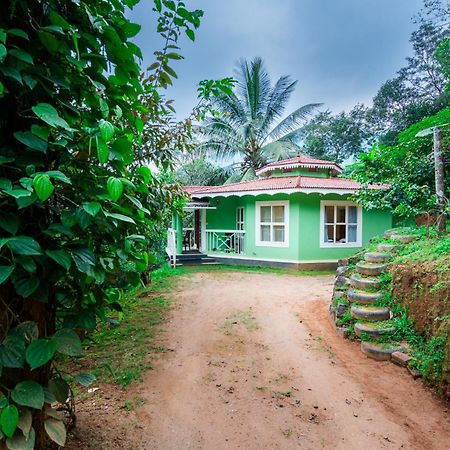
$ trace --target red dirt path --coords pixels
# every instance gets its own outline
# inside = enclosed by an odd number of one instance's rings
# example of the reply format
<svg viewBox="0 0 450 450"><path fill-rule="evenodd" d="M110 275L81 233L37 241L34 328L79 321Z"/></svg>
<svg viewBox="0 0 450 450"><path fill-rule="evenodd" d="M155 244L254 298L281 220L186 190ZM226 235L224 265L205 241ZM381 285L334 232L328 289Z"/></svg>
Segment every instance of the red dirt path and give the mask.
<svg viewBox="0 0 450 450"><path fill-rule="evenodd" d="M185 278L173 296L176 305L163 337L163 344L174 350L162 355L154 365L154 370L147 373L143 384L135 388L136 393L146 399L146 404L136 410L136 424L130 442L97 448L125 448L171 450L202 449L206 450L321 449L412 449L441 450L450 449L450 416L445 404L441 402L418 380L414 380L404 370L389 363L378 363L367 358L358 350L358 344L346 341L337 335L328 317L328 307L333 281L331 276L298 276L234 272L197 273ZM114 419L104 415L104 427L114 426Z"/></svg>

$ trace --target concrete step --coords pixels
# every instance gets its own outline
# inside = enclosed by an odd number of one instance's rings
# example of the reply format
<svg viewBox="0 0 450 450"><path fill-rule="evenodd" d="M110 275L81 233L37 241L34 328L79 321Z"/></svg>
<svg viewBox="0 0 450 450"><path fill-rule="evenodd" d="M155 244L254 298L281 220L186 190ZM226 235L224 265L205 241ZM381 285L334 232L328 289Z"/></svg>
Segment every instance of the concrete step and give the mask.
<svg viewBox="0 0 450 450"><path fill-rule="evenodd" d="M366 305L373 305L376 301L381 299L384 295L379 292L370 292L352 288L348 290L347 296L350 302L355 302L360 303Z"/></svg>
<svg viewBox="0 0 450 450"><path fill-rule="evenodd" d="M387 239L391 239L393 235L402 233L406 233L412 230L411 229L410 227L398 227L400 228L395 228L387 230L384 233L384 238Z"/></svg>
<svg viewBox="0 0 450 450"><path fill-rule="evenodd" d="M382 244L378 244L377 249L380 252L391 252L389 253L395 252L401 248L401 245L392 244L384 243L380 243Z"/></svg>
<svg viewBox="0 0 450 450"><path fill-rule="evenodd" d="M386 335L386 334L394 332L395 328L390 321L386 321L382 322L357 322L354 327L355 333L359 338L363 333L368 335L374 339L378 339Z"/></svg>
<svg viewBox="0 0 450 450"><path fill-rule="evenodd" d="M197 265L218 264L216 260L213 258L208 257L199 259L191 260L181 260L181 261L177 259L177 266L183 266Z"/></svg>
<svg viewBox="0 0 450 450"><path fill-rule="evenodd" d="M380 289L382 285L381 280L377 279L378 278L363 277L359 274L352 274L350 278L350 283L353 288L363 290L375 290Z"/></svg>
<svg viewBox="0 0 450 450"><path fill-rule="evenodd" d="M418 239L418 237L417 235L399 234L395 234L391 236L391 238L392 240L400 242L404 244L407 244L414 241Z"/></svg>
<svg viewBox="0 0 450 450"><path fill-rule="evenodd" d="M396 343L388 343L366 342L361 342L361 351L371 358L379 361L383 361L390 360L393 353L397 352L401 352L405 351L404 347Z"/></svg>
<svg viewBox="0 0 450 450"><path fill-rule="evenodd" d="M376 263L358 262L355 268L358 273L369 276L375 276L379 275L383 273L387 270L387 265L385 264Z"/></svg>
<svg viewBox="0 0 450 450"><path fill-rule="evenodd" d="M385 252L368 252L364 254L364 258L366 262L371 263L384 263L391 259L393 255L391 253Z"/></svg>
<svg viewBox="0 0 450 450"><path fill-rule="evenodd" d="M367 305L353 305L351 308L351 315L355 318L359 320L370 321L383 321L391 319L391 314L390 309L386 307L382 307Z"/></svg>

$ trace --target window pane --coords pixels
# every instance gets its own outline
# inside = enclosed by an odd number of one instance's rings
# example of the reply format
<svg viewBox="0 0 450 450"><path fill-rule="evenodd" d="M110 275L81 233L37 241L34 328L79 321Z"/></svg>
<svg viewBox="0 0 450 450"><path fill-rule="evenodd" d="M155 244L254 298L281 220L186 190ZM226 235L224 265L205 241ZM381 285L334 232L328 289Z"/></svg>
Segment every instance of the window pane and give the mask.
<svg viewBox="0 0 450 450"><path fill-rule="evenodd" d="M336 243L345 243L346 241L346 226L344 225L336 225Z"/></svg>
<svg viewBox="0 0 450 450"><path fill-rule="evenodd" d="M273 227L274 241L275 242L285 242L285 228L286 227L277 225Z"/></svg>
<svg viewBox="0 0 450 450"><path fill-rule="evenodd" d="M270 226L268 225L262 225L261 228L261 241L264 242L270 242Z"/></svg>
<svg viewBox="0 0 450 450"><path fill-rule="evenodd" d="M353 206L349 206L351 207L348 207L348 223L355 224L357 223L357 208Z"/></svg>
<svg viewBox="0 0 450 450"><path fill-rule="evenodd" d="M348 242L353 242L351 243L357 242L357 225L349 225L348 228Z"/></svg>
<svg viewBox="0 0 450 450"><path fill-rule="evenodd" d="M269 206L261 206L260 211L260 218L261 222L271 222L271 207Z"/></svg>
<svg viewBox="0 0 450 450"><path fill-rule="evenodd" d="M345 211L345 206L337 206L337 218L336 222L339 223L344 223L346 222Z"/></svg>
<svg viewBox="0 0 450 450"><path fill-rule="evenodd" d="M279 222L277 223L284 222L284 206L274 206L273 209L273 222Z"/></svg>
<svg viewBox="0 0 450 450"><path fill-rule="evenodd" d="M332 206L325 206L325 222L328 223L334 223L334 207Z"/></svg>
<svg viewBox="0 0 450 450"><path fill-rule="evenodd" d="M325 225L324 230L324 242L327 243L334 242L334 226L332 225Z"/></svg>

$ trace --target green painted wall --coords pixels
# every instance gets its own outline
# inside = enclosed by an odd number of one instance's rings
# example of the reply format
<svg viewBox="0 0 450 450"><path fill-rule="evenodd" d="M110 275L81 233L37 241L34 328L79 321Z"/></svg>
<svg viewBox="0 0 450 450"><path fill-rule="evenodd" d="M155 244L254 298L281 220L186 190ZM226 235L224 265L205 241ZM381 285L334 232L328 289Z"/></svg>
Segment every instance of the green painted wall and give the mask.
<svg viewBox="0 0 450 450"><path fill-rule="evenodd" d="M301 176L314 177L325 178L330 176L330 169L319 169L316 171L311 171L306 168L296 168L288 171L283 171L279 169L270 172L270 177L277 177L296 176L300 175Z"/></svg>
<svg viewBox="0 0 450 450"><path fill-rule="evenodd" d="M361 247L345 248L320 248L320 200L348 200L348 196L342 196L334 194L325 195L315 194L300 194L300 223L298 244L301 260L335 260L347 257L358 251ZM362 245L365 246L368 242L370 238L379 234L392 227L392 216L389 212L377 210L373 211L362 210Z"/></svg>
<svg viewBox="0 0 450 450"><path fill-rule="evenodd" d="M333 260L350 256L361 248L320 248L320 200L347 200L346 196L295 193L290 195L285 194L250 196L239 197L215 198L211 200L211 205L217 206L217 210L206 210L207 229L236 229L236 207L244 206L244 225L246 233L245 237L244 256L257 259L273 259L289 261L300 261ZM255 223L256 209L255 201L275 201L278 200L289 200L289 247L268 247L256 245L256 227ZM362 218L362 245L366 245L371 237L383 233L383 231L392 227L392 216L389 212L381 211L363 211Z"/></svg>

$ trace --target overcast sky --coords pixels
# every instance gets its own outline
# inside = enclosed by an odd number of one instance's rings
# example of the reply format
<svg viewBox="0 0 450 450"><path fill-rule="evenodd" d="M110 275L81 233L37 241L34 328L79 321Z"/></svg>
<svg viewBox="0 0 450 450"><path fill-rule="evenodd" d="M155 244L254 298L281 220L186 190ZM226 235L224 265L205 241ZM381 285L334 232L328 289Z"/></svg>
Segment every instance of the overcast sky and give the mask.
<svg viewBox="0 0 450 450"><path fill-rule="evenodd" d="M404 63L404 59L411 51L409 36L414 27L411 19L421 7L423 0L185 0L189 9L202 9L205 13L194 44L186 38L181 41L182 53L186 59L173 65L179 76L167 95L174 99L179 118L187 116L196 102L196 86L201 79L215 79L233 75L234 64L241 58L262 57L273 80L282 75L290 75L299 82L289 106L291 110L309 102L322 102L335 112L351 109L358 102L369 103L382 83L393 76ZM136 40L143 52L146 66L152 63L152 52L163 44L155 32L155 16L152 10L153 0L143 0L128 16L143 27Z"/></svg>

